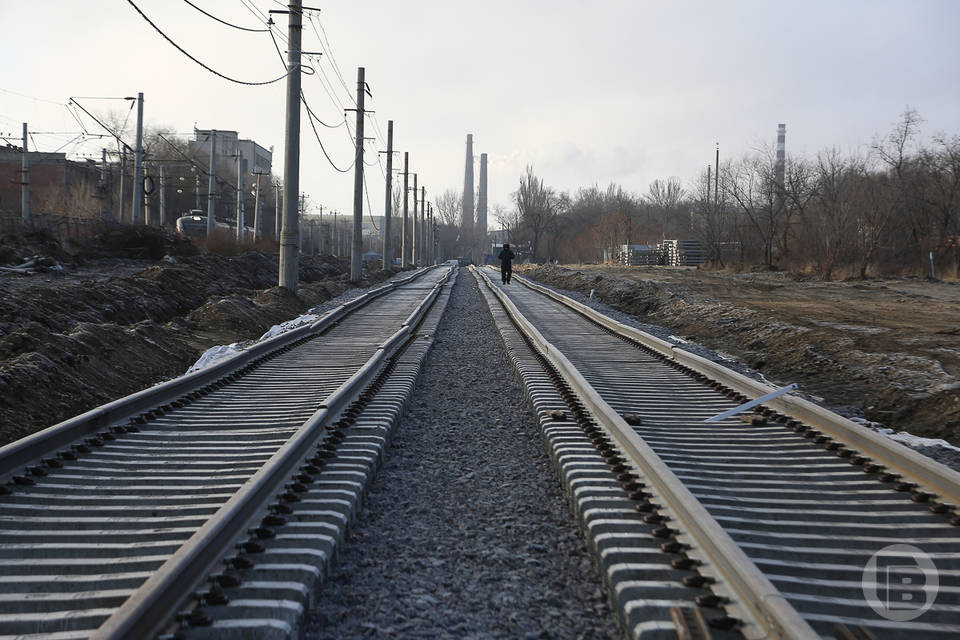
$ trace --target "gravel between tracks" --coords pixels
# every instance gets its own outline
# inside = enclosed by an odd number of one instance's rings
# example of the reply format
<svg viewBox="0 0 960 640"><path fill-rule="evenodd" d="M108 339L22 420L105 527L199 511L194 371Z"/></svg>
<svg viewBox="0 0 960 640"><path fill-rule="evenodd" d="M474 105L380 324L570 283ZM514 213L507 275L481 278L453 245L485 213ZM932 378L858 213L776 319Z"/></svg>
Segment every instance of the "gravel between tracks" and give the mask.
<svg viewBox="0 0 960 640"><path fill-rule="evenodd" d="M537 425L473 278L460 274L433 348L364 510L314 611L306 637L310 640L353 637L438 638L607 638L619 635L603 588L539 435Z"/></svg>

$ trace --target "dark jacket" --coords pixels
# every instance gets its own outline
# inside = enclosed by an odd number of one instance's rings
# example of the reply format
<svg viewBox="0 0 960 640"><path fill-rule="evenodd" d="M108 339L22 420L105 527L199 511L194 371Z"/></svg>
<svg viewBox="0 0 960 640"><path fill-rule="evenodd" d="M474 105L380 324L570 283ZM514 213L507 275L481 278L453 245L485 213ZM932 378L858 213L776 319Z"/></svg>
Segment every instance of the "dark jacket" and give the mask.
<svg viewBox="0 0 960 640"><path fill-rule="evenodd" d="M505 248L500 251L498 255L498 259L502 261L500 262L503 264L509 265L514 258L515 258L515 254L509 248Z"/></svg>

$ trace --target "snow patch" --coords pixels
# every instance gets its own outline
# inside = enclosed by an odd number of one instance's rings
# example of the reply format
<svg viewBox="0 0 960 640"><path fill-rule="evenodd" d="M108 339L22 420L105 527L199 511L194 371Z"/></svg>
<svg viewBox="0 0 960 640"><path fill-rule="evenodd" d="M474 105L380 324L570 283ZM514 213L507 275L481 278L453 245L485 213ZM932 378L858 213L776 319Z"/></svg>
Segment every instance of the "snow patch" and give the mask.
<svg viewBox="0 0 960 640"><path fill-rule="evenodd" d="M678 337L674 335L670 335L668 339L677 343L682 344L686 344L689 342L688 341Z"/></svg>
<svg viewBox="0 0 960 640"><path fill-rule="evenodd" d="M297 328L306 324L310 324L318 320L320 316L309 312L298 317L272 327L257 340L260 341L265 340Z"/></svg>
<svg viewBox="0 0 960 640"><path fill-rule="evenodd" d="M218 345L207 349L197 361L187 370L187 374L203 369L217 362L240 352L242 348L239 343L233 343L228 345Z"/></svg>
<svg viewBox="0 0 960 640"><path fill-rule="evenodd" d="M861 418L849 418L854 422L866 426L890 439L901 443L911 448L936 447L946 449L960 454L960 447L955 446L942 439L935 439L916 436L907 432L898 432L890 428L880 426L879 423L872 422Z"/></svg>
<svg viewBox="0 0 960 640"><path fill-rule="evenodd" d="M227 345L220 345L212 347L205 351L201 357L188 369L186 373L191 373L205 368L226 358L234 355L257 343L295 329L306 324L311 324L321 317L315 313L309 312L291 320L273 326L258 339L254 341L238 342Z"/></svg>
<svg viewBox="0 0 960 640"><path fill-rule="evenodd" d="M903 443L912 448L925 447L938 447L951 450L960 453L960 448L957 447L941 439L935 439L920 437L904 432L895 433L892 429L884 428L879 430L879 432L891 439Z"/></svg>

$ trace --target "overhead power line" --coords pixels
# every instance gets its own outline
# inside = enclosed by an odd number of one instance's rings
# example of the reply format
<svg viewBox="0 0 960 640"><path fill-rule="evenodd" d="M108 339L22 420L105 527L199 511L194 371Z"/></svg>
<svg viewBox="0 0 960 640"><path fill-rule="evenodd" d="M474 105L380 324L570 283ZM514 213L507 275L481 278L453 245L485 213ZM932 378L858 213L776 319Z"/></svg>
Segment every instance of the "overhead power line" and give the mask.
<svg viewBox="0 0 960 640"><path fill-rule="evenodd" d="M302 103L310 115L319 123L325 127L333 129L338 128L345 123L345 119L336 125L330 125L319 118L311 109L306 100L302 87L300 93ZM269 32L275 48L282 63L286 64L281 51L276 41L275 35L272 28L273 22L269 21L270 27Z"/></svg>
<svg viewBox="0 0 960 640"><path fill-rule="evenodd" d="M185 50L168 36L152 21L143 12L132 0L126 0L148 24L152 27L168 42L184 55L197 64L209 72L225 80L238 84L249 86L259 86L272 84L284 79L294 70L287 72L280 76L271 80L265 81L245 81L236 79L228 76L214 69L200 61ZM299 68L295 71L299 72Z"/></svg>
<svg viewBox="0 0 960 640"><path fill-rule="evenodd" d="M1 91L8 94L15 95L20 97L29 99L34 101L57 105L62 105L63 103L41 98L36 97L10 90L6 89L0 88L0 92Z"/></svg>
<svg viewBox="0 0 960 640"><path fill-rule="evenodd" d="M325 127L335 129L348 123L345 115L341 122L336 125L332 125L328 124L319 118L314 112L307 101L303 90L301 87L300 95L301 101L307 111L308 117L308 121L324 156L333 169L341 173L347 173L354 165L356 160L343 169L337 166L328 153L320 137L314 122L318 122ZM267 23L270 28L270 35L278 55L283 63L286 64L283 54L278 45L272 27L273 21L269 19ZM319 64L316 66L323 72Z"/></svg>
<svg viewBox="0 0 960 640"><path fill-rule="evenodd" d="M206 16L220 23L238 30L249 32L265 32L270 29L258 29L243 27L229 22L209 13L189 0L184 0L184 2Z"/></svg>
<svg viewBox="0 0 960 640"><path fill-rule="evenodd" d="M112 136L116 139L117 143L133 153L134 149L125 142L120 135L126 127L126 119L119 133L113 130L89 111L73 98L70 98L68 103L68 110L71 105L77 107L93 120ZM76 114L71 110L84 132L87 133L86 128ZM131 110L135 103L131 102ZM129 118L129 110L128 115Z"/></svg>
<svg viewBox="0 0 960 640"><path fill-rule="evenodd" d="M307 106L308 120L310 123L315 136L322 151L329 164L337 171L341 173L348 173L355 164L356 160L355 158L346 168L342 169L337 166L330 157L325 148L313 121L314 121L313 112ZM304 103L306 106L306 102L304 98ZM302 93L300 98L303 98Z"/></svg>
<svg viewBox="0 0 960 640"><path fill-rule="evenodd" d="M331 67L342 85L350 101L356 106L356 101L342 75L328 39L323 25L317 20L315 21L313 15L308 13L307 17L318 39L321 43L321 46L325 45L325 50L329 59ZM320 31L316 30L318 24Z"/></svg>
<svg viewBox="0 0 960 640"><path fill-rule="evenodd" d="M380 230L377 225L374 218L372 206L370 202L369 194L367 186L367 180L365 174L363 177L363 185L367 203L368 216L370 220L371 224L378 233Z"/></svg>

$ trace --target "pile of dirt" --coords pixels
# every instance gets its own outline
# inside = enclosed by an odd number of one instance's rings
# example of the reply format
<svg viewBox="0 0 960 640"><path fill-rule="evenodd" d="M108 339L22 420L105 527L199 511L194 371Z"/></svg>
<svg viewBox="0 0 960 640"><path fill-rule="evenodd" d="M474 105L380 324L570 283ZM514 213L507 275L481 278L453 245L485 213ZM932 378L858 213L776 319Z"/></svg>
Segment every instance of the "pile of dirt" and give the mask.
<svg viewBox="0 0 960 640"><path fill-rule="evenodd" d="M329 256L301 256L299 294L277 287L278 255L255 251L229 257L189 250L165 234L148 232L113 234L72 253L54 243L43 249L69 266L56 274L0 277L0 444L4 444L115 399L182 374L209 346L259 338L266 330L354 287L349 281L349 262ZM10 242L10 255L38 249L38 237ZM370 264L365 265L363 287L392 276ZM160 257L155 262L129 257L134 254Z"/></svg>
<svg viewBox="0 0 960 640"><path fill-rule="evenodd" d="M154 227L108 224L91 239L62 243L44 229L22 234L8 234L0 237L0 266L15 266L35 256L64 268L74 268L102 260L134 260L155 261L167 256L196 256L201 252L192 242L166 229Z"/></svg>
<svg viewBox="0 0 960 640"><path fill-rule="evenodd" d="M960 283L932 282L917 278L839 282L801 281L784 272L724 274L688 269L588 266L571 268L543 265L519 267L519 272L545 284L593 296L613 308L666 328L681 337L729 355L762 373L775 384L800 383L800 388L846 416L860 417L918 435L960 443Z"/></svg>
<svg viewBox="0 0 960 640"><path fill-rule="evenodd" d="M98 234L93 241L79 246L74 255L77 260L87 260L99 258L115 258L119 257L158 260L166 256L195 256L201 252L191 241L168 230L156 227L113 224L106 227L104 231Z"/></svg>
<svg viewBox="0 0 960 640"><path fill-rule="evenodd" d="M14 266L22 263L34 256L42 256L53 260L59 263L70 263L74 260L72 254L61 246L59 242L51 235L44 231L35 231L24 235L6 234L0 237L0 266Z"/></svg>

